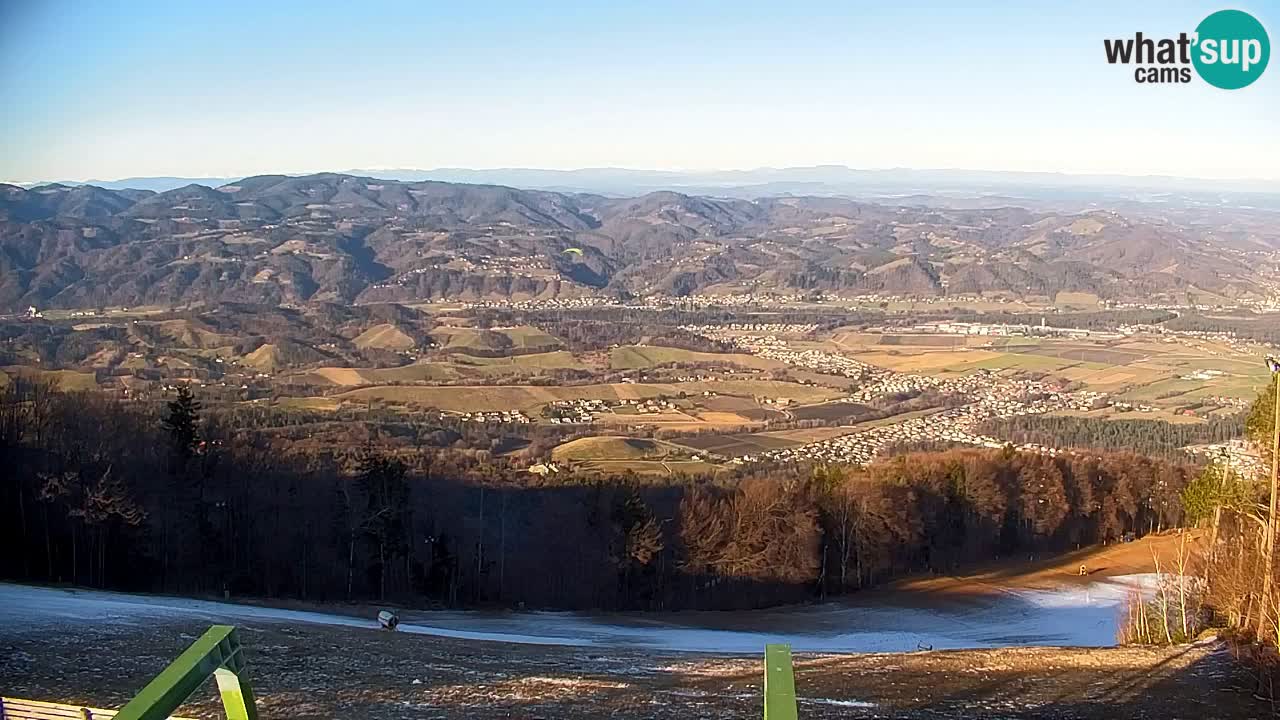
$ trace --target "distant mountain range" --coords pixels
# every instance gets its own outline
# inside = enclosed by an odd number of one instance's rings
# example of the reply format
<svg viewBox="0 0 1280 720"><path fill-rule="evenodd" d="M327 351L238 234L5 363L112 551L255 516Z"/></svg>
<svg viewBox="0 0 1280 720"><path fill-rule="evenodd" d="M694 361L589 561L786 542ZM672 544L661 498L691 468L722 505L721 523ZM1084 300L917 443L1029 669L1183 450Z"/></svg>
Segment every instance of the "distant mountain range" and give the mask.
<svg viewBox="0 0 1280 720"><path fill-rule="evenodd" d="M354 169L338 173L405 182L432 181L502 185L520 188L629 197L664 190L725 197L755 198L765 196L810 195L876 198L905 196L970 197L998 196L1037 202L1177 201L1210 204L1253 205L1280 208L1280 183L1264 180L1216 180L1159 176L1079 175L1056 173L905 169L863 170L836 165L720 171L659 171L613 168L558 170L515 168L489 169L442 168L436 169ZM57 184L70 186L92 185L106 189L140 189L161 192L193 184L215 187L243 179L239 177L135 177L108 181L24 183L23 187Z"/></svg>
<svg viewBox="0 0 1280 720"><path fill-rule="evenodd" d="M751 200L662 191L628 197L422 180L405 181L327 173L306 176L262 175L215 187L193 183L163 192L54 184L30 188L0 184L0 308L79 307L234 302L274 304L404 302L438 299L510 299L763 291L916 294L999 293L1014 297L1052 296L1061 291L1089 292L1104 298L1186 297L1191 292L1226 298L1277 295L1280 230L1268 211L1177 204L1074 212L1048 211L989 202L987 207L938 207L916 196L879 204L825 196L763 196ZM818 177L825 169L780 172L792 178Z"/></svg>

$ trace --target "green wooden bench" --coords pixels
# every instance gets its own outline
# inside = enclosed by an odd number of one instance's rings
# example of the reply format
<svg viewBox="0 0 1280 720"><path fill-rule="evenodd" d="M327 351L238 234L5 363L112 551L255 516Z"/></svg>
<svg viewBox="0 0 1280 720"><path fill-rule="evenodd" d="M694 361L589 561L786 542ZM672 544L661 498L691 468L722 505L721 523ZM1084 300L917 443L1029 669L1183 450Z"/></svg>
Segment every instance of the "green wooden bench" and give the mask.
<svg viewBox="0 0 1280 720"><path fill-rule="evenodd" d="M0 698L0 720L191 720L170 715L212 675L216 680L228 720L258 720L252 691L244 676L245 667L237 634L233 626L215 625L207 631L118 711L64 704L14 698Z"/></svg>
<svg viewBox="0 0 1280 720"><path fill-rule="evenodd" d="M258 720L254 697L244 675L244 662L235 628L230 626L213 626L149 683L119 711L73 705L5 697L0 697L0 720L189 720L170 715L213 674L216 679L228 720ZM766 646L764 685L764 720L797 720L797 707L790 645L771 644Z"/></svg>

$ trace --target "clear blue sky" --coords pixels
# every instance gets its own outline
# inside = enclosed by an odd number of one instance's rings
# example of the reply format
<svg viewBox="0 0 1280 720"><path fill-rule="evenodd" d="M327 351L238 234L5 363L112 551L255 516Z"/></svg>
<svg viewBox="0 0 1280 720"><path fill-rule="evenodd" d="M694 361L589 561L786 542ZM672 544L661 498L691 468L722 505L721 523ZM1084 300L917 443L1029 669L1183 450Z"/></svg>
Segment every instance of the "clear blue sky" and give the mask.
<svg viewBox="0 0 1280 720"><path fill-rule="evenodd" d="M1205 84L1146 86L1134 83L1132 69L1105 64L1102 38L1190 32L1208 13L1231 6L1250 11L1280 40L1280 1L1254 0L1233 5L1197 1L1123 2L1101 0L979 3L918 1L793 3L717 2L323 2L0 0L0 181L109 179L141 175L213 176L368 168L492 167L698 169L837 164L859 167L965 168L1280 179L1280 59L1249 89L1222 92Z"/></svg>

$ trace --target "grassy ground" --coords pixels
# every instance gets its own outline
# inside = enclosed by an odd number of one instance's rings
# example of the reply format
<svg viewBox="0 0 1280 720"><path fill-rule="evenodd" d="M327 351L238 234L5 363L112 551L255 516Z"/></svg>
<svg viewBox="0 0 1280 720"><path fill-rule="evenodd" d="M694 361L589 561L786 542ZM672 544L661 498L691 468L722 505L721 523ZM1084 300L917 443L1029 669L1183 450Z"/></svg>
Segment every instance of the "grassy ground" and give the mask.
<svg viewBox="0 0 1280 720"><path fill-rule="evenodd" d="M240 625L244 654L262 718L396 720L407 718L640 718L686 720L693 718L760 718L762 702L762 663L759 657L738 658L632 650L528 646L434 638L372 630L256 623ZM1041 648L851 655L796 655L795 662L799 714L806 719L849 718L1073 718L1079 720L1111 720L1115 718L1185 718L1197 720L1264 717L1271 707L1253 698L1250 678L1217 646L1167 648L1069 649ZM18 628L0 635L0 684L6 695L118 708L206 628L208 621L176 620L138 625L104 622L85 630L52 633ZM182 716L214 719L223 715L212 683L205 683L179 711Z"/></svg>

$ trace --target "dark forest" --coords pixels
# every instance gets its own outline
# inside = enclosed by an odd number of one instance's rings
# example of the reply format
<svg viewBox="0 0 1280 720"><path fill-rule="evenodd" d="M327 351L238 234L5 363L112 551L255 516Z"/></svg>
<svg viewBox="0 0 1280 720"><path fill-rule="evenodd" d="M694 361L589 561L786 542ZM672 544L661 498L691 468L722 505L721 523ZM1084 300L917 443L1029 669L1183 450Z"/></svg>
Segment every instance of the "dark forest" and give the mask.
<svg viewBox="0 0 1280 720"><path fill-rule="evenodd" d="M414 606L510 606L613 609L740 608L803 601L850 592L912 573L950 572L975 563L1117 540L1182 522L1179 495L1195 468L1129 453L1100 452L1052 457L1001 450L955 450L898 456L865 468L756 466L729 477L644 481L636 477L539 479L494 460L440 449L389 449L371 441L350 451L299 452L269 435L228 425L184 391L165 405L126 404L96 395L57 392L47 385L15 380L0 397L0 462L6 468L0 486L0 576L11 579L152 592L333 601L382 601Z"/></svg>

